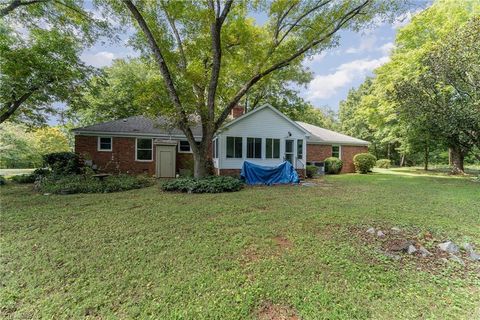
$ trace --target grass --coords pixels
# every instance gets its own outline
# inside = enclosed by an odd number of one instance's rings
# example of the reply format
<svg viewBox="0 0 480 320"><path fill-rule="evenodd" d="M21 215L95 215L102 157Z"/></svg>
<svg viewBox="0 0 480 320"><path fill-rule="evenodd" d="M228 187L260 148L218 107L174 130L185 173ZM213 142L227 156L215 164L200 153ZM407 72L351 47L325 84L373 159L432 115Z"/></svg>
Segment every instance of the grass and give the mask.
<svg viewBox="0 0 480 320"><path fill-rule="evenodd" d="M480 315L480 269L473 273L451 262L442 269L418 269L413 258L407 257L399 261L387 260L370 245L364 246L354 230L365 230L370 226L388 228L395 226L418 233L430 232L440 239L451 239L460 243L467 240L480 247L480 184L467 179L372 174L327 176L312 187L291 186L247 188L239 192L222 194L163 194L157 186L113 194L46 196L34 193L30 186L10 185L1 188L1 283L0 318L144 318L167 319L252 319L262 316L261 309L266 303L290 310L303 319L413 319L478 319Z"/></svg>
<svg viewBox="0 0 480 320"><path fill-rule="evenodd" d="M450 174L451 170L450 166L440 165L432 165L427 171L422 167L393 167L389 169L374 168L374 172L381 173L398 174L416 176L429 176L446 177L450 177L465 178L466 175L474 177L480 175L480 166L476 165L465 166L465 172L465 176L458 176L453 176Z"/></svg>

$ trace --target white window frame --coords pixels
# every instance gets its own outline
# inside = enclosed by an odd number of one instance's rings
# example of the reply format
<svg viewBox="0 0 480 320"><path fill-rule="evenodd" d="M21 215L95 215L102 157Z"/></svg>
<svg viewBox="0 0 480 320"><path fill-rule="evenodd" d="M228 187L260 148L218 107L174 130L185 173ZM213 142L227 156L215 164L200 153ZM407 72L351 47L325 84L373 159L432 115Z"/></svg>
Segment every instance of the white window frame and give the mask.
<svg viewBox="0 0 480 320"><path fill-rule="evenodd" d="M262 159L263 153L263 139L259 137L246 137L246 153L245 155L246 159ZM254 139L254 147L255 145L255 139L260 139L260 157L248 157L248 139ZM253 148L255 149L255 147ZM254 151L255 154L255 150Z"/></svg>
<svg viewBox="0 0 480 320"><path fill-rule="evenodd" d="M282 147L281 147L283 139L275 138L265 138L265 144L264 151L265 149L264 155L265 153L265 159L281 159L281 153ZM270 140L268 139L272 140L272 150L271 157L268 157L267 150L267 140ZM273 157L274 156L274 140L278 140L279 142L278 149L279 147L278 153L279 153L278 157Z"/></svg>
<svg viewBox="0 0 480 320"><path fill-rule="evenodd" d="M153 138L136 138L135 141L135 161L140 162L152 162L154 157L154 149ZM150 160L138 159L137 158L137 150L138 152L137 144L139 139L146 140L150 139L152 142L152 146L151 151L152 151L151 155L151 159ZM140 149L143 150L150 150L148 149Z"/></svg>
<svg viewBox="0 0 480 320"><path fill-rule="evenodd" d="M218 137L212 140L212 149L213 153L212 155L213 159L218 159L219 157L218 153L219 151L219 142Z"/></svg>
<svg viewBox="0 0 480 320"><path fill-rule="evenodd" d="M111 152L113 148L113 138L110 136L98 136L97 139L97 151L102 152ZM101 144L100 142L101 138L109 138L110 140L110 149L101 149Z"/></svg>
<svg viewBox="0 0 480 320"><path fill-rule="evenodd" d="M179 140L178 146L177 149L178 153L192 153L192 149L190 145L189 143L189 151L183 151L180 149L180 145L181 141L189 142L187 141L189 140Z"/></svg>
<svg viewBox="0 0 480 320"><path fill-rule="evenodd" d="M337 152L339 153L338 160L339 158L341 161L342 156L342 150L341 145L335 144L333 145L332 146L332 157L334 156L333 153L333 147L338 147L339 151Z"/></svg>
<svg viewBox="0 0 480 320"><path fill-rule="evenodd" d="M245 140L244 137L240 136L227 136L225 139L225 157L227 160L240 159L244 159L245 154L244 153L245 144L244 141ZM242 143L241 150L241 157L236 157L235 154L235 139L238 139L236 138L240 138ZM233 157L228 157L228 138L234 138L234 147L233 151L234 155Z"/></svg>

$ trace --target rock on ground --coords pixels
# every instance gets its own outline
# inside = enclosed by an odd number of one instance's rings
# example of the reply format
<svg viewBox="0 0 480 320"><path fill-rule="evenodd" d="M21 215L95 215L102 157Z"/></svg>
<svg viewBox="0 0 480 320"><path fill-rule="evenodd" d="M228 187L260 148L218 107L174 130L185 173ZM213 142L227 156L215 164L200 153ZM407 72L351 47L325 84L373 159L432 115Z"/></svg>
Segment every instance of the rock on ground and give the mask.
<svg viewBox="0 0 480 320"><path fill-rule="evenodd" d="M480 262L480 254L477 253L473 251L472 250L469 254L469 256L470 260L475 261L476 261Z"/></svg>
<svg viewBox="0 0 480 320"><path fill-rule="evenodd" d="M465 264L463 260L457 256L453 254L450 255L450 260L454 261L462 265L463 266L465 266Z"/></svg>
<svg viewBox="0 0 480 320"><path fill-rule="evenodd" d="M376 233L375 232L375 230L372 226L372 228L370 228L365 232L372 234Z"/></svg>
<svg viewBox="0 0 480 320"><path fill-rule="evenodd" d="M449 241L442 243L437 246L441 249L440 250L453 254L455 254L459 252L459 249L457 245L455 245L452 241Z"/></svg>
<svg viewBox="0 0 480 320"><path fill-rule="evenodd" d="M390 229L394 232L400 232L401 230L401 229L397 227L393 227Z"/></svg>
<svg viewBox="0 0 480 320"><path fill-rule="evenodd" d="M407 253L410 254L412 254L416 252L418 250L411 244L410 244L407 249Z"/></svg>
<svg viewBox="0 0 480 320"><path fill-rule="evenodd" d="M378 232L377 230L377 236L380 237L385 237L385 235L383 231L379 230Z"/></svg>
<svg viewBox="0 0 480 320"><path fill-rule="evenodd" d="M419 251L423 257L425 257L433 255L432 253L428 251L425 247L421 246L420 245Z"/></svg>

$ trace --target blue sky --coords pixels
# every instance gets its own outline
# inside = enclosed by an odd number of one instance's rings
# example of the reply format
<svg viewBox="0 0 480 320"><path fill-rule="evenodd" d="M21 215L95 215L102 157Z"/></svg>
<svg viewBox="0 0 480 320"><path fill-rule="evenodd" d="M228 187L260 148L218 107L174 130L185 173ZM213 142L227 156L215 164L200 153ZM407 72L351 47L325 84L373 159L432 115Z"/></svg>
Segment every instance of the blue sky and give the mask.
<svg viewBox="0 0 480 320"><path fill-rule="evenodd" d="M360 32L344 31L340 33L339 46L328 50L303 62L314 74L314 78L306 88L299 88L302 96L316 107L327 107L337 112L339 102L345 98L350 88L359 86L367 76L371 75L374 69L388 61L389 53L392 48L398 28L406 24L411 19L411 13L407 13L396 22L391 24L383 23L369 29ZM128 35L124 35L118 43L98 44L84 52L81 57L87 63L97 67L109 66L114 59L137 56L136 52L126 44ZM254 17L260 24L266 15L257 12Z"/></svg>

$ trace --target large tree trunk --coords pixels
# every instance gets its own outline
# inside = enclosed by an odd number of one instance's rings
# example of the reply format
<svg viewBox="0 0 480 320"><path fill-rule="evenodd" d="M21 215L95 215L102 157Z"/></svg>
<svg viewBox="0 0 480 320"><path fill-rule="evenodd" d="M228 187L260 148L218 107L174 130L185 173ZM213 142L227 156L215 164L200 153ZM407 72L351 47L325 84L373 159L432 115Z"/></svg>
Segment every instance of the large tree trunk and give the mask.
<svg viewBox="0 0 480 320"><path fill-rule="evenodd" d="M204 138L202 142L198 144L196 150L192 147L194 162L194 178L202 178L212 174L212 165L211 160L212 162L211 150L212 138Z"/></svg>
<svg viewBox="0 0 480 320"><path fill-rule="evenodd" d="M459 147L451 147L450 149L451 167L452 165L451 172L453 174L464 174L464 154Z"/></svg>

